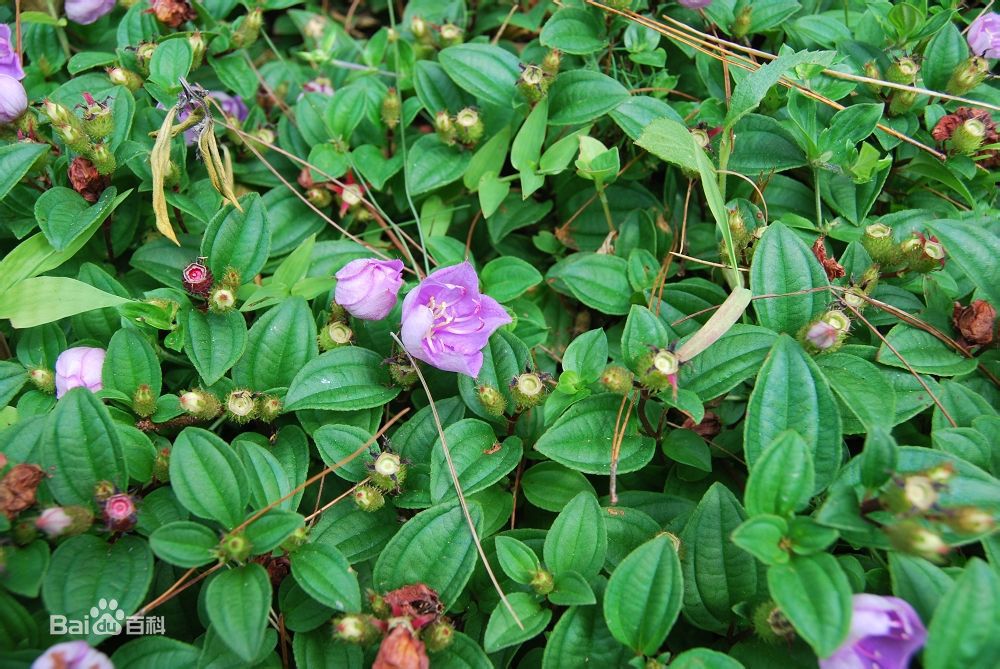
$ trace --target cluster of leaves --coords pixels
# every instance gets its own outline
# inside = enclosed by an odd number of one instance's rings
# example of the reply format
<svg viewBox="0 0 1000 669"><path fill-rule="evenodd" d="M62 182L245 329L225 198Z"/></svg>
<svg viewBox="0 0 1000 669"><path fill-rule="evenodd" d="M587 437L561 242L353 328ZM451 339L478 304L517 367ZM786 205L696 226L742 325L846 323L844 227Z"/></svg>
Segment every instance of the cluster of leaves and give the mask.
<svg viewBox="0 0 1000 669"><path fill-rule="evenodd" d="M992 532L1000 509L1000 363L991 321L975 342L953 309L977 300L1000 306L1000 227L989 145L961 151L931 133L957 107L1000 110L1000 94L987 78L956 96L943 93L970 55L957 2L716 1L700 12L669 2L434 0L352 2L192 0L190 21L170 28L141 0L85 27L27 8L18 19L31 109L0 147L0 444L5 477L0 484L0 649L21 667L57 641L82 637L124 667L230 666L368 667L379 643L351 645L330 620L373 611L382 594L415 583L433 588L456 631L448 647L431 649L432 667L811 666L847 639L853 593L893 594L911 603L930 630L923 664L932 669L1000 664L1000 542ZM420 366L423 383L407 386L390 377L401 308L382 321L350 320L351 343L321 353L316 337L330 315L336 272L352 260L377 256L403 259L409 288L430 269L471 261L485 293L504 305L515 321L492 335L477 379ZM80 152L63 141L42 100L73 110L87 92L111 112L100 173L83 185L68 175ZM122 612L164 616L166 636L50 635L49 614L83 620L99 598L115 599ZM744 285L754 294L752 308L660 384L652 356L685 344ZM101 517L101 499L126 491L138 507L133 526L86 524L55 538L39 533L39 514L56 505ZM75 345L107 349L101 390L74 389L55 399L48 382L60 353ZM194 85L243 98L246 116L210 104L196 147L169 133ZM352 496L383 449L399 455L408 475L377 504ZM269 419L190 411L181 398L194 388L205 396L275 401ZM184 288L184 269L198 258L233 290L235 305L212 305ZM510 383L527 369L548 382L544 402L527 408ZM833 310L850 321L831 351L810 333ZM46 476L26 489L9 474L17 464L38 464ZM777 635L755 612L779 610L794 632ZM876 223L891 229L891 254L868 231ZM892 80L904 61L920 65L908 82ZM13 7L0 9L0 20L15 25ZM925 480L930 501L909 491Z"/></svg>

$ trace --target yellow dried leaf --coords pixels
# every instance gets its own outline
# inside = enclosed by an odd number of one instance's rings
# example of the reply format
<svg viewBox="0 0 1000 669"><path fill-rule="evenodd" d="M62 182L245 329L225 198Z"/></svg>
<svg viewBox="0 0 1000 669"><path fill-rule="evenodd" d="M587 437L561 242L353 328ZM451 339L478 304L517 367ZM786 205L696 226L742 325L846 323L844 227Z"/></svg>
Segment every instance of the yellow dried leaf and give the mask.
<svg viewBox="0 0 1000 669"><path fill-rule="evenodd" d="M152 187L153 205L157 230L166 237L179 246L180 244L170 222L164 190L165 175L169 171L172 133L172 126L176 111L176 107L169 110L157 135L156 141L150 154L150 161L153 183Z"/></svg>

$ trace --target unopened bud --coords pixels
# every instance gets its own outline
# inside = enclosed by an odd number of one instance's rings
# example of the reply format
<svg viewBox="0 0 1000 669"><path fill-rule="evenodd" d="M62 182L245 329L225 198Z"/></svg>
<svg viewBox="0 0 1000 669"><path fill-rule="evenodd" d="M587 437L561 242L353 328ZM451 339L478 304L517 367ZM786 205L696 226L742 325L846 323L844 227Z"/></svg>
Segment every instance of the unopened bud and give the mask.
<svg viewBox="0 0 1000 669"><path fill-rule="evenodd" d="M849 318L844 312L837 310L832 310L825 313L815 322L803 328L800 337L800 341L807 350L812 353L831 352L836 351L843 343L850 329L851 322Z"/></svg>
<svg viewBox="0 0 1000 669"><path fill-rule="evenodd" d="M401 102L399 94L396 88L389 88L382 102L381 109L381 117L383 122L389 129L393 129L398 125L400 120Z"/></svg>
<svg viewBox="0 0 1000 669"><path fill-rule="evenodd" d="M350 345L354 335L353 331L345 322L338 321L328 323L323 327L318 336L318 340L319 346L322 351L328 351L340 347Z"/></svg>
<svg viewBox="0 0 1000 669"><path fill-rule="evenodd" d="M32 383L40 390L51 394L55 388L54 376L52 371L44 368L33 368L29 370L28 376Z"/></svg>
<svg viewBox="0 0 1000 669"><path fill-rule="evenodd" d="M224 313L232 310L235 306L235 296L232 290L225 288L218 288L212 292L209 301L209 307L211 311L218 313Z"/></svg>
<svg viewBox="0 0 1000 669"><path fill-rule="evenodd" d="M112 84L125 87L133 93L139 90L144 83L142 77L130 70L115 66L107 69L107 74Z"/></svg>
<svg viewBox="0 0 1000 669"><path fill-rule="evenodd" d="M454 144L456 136L456 131L450 115L446 110L441 110L436 113L434 121L435 131L440 139L445 143L449 145Z"/></svg>
<svg viewBox="0 0 1000 669"><path fill-rule="evenodd" d="M169 472L170 448L162 448L157 452L153 462L152 473L153 480L165 483L169 481Z"/></svg>
<svg viewBox="0 0 1000 669"><path fill-rule="evenodd" d="M610 392L621 395L625 395L632 390L634 376L631 371L619 365L612 365L607 366L602 373L600 380L601 384Z"/></svg>
<svg viewBox="0 0 1000 669"><path fill-rule="evenodd" d="M193 71L199 67L202 63L206 48L206 41L200 31L196 31L188 35L187 40L192 52L192 64L190 70Z"/></svg>
<svg viewBox="0 0 1000 669"><path fill-rule="evenodd" d="M918 95L917 91L905 90L897 90L893 92L890 102L889 109L890 116L898 116L907 113L917 101Z"/></svg>
<svg viewBox="0 0 1000 669"><path fill-rule="evenodd" d="M982 83L986 78L990 69L989 63L985 58L978 56L972 56L959 66L952 74L946 85L946 92L952 95L964 95Z"/></svg>
<svg viewBox="0 0 1000 669"><path fill-rule="evenodd" d="M30 521L25 519L14 523L13 527L10 530L11 537L16 545L21 546L25 546L35 541L38 537L38 531L34 524Z"/></svg>
<svg viewBox="0 0 1000 669"><path fill-rule="evenodd" d="M886 72L886 80L898 84L912 85L915 81L920 69L918 63L909 57L901 57L892 62Z"/></svg>
<svg viewBox="0 0 1000 669"><path fill-rule="evenodd" d="M935 482L939 484L947 484L954 476L955 472L955 468L953 464L949 462L945 462L923 471L923 475Z"/></svg>
<svg viewBox="0 0 1000 669"><path fill-rule="evenodd" d="M519 411L536 406L544 400L549 390L541 373L526 372L514 377L510 385L510 392Z"/></svg>
<svg viewBox="0 0 1000 669"><path fill-rule="evenodd" d="M55 129L57 133L62 140L69 148L78 153L89 153L90 145L89 140L82 128L82 125L74 115L75 122L64 125L55 125Z"/></svg>
<svg viewBox="0 0 1000 669"><path fill-rule="evenodd" d="M321 186L314 186L306 190L306 198L312 205L319 209L325 209L331 205L333 197L331 193L328 189Z"/></svg>
<svg viewBox="0 0 1000 669"><path fill-rule="evenodd" d="M252 545L242 532L226 534L214 551L220 562L244 562L249 558L252 552Z"/></svg>
<svg viewBox="0 0 1000 669"><path fill-rule="evenodd" d="M148 384L141 384L134 392L132 403L132 407L135 414L141 417L147 417L153 415L156 410L156 400Z"/></svg>
<svg viewBox="0 0 1000 669"><path fill-rule="evenodd" d="M405 481L407 473L407 468L398 455L390 452L384 452L379 454L371 466L372 470L370 477L374 486L386 492L399 490Z"/></svg>
<svg viewBox="0 0 1000 669"><path fill-rule="evenodd" d="M506 400L496 387L484 384L477 387L477 394L482 405L490 415L499 417L503 415L506 409Z"/></svg>
<svg viewBox="0 0 1000 669"><path fill-rule="evenodd" d="M736 17L730 29L730 34L735 38L740 39L744 37L749 33L752 22L752 14L753 4L746 4Z"/></svg>
<svg viewBox="0 0 1000 669"><path fill-rule="evenodd" d="M956 532L963 534L985 534L991 532L996 526L996 520L992 514L982 509L968 506L949 510L948 525Z"/></svg>
<svg viewBox="0 0 1000 669"><path fill-rule="evenodd" d="M640 383L647 388L656 391L660 391L670 387L677 388L677 374L679 370L679 361L674 353L665 348L654 348L648 353L642 356L638 362L639 371L637 377Z"/></svg>
<svg viewBox="0 0 1000 669"><path fill-rule="evenodd" d="M711 142L708 132L702 128L691 128L690 133L696 144L703 149L708 149Z"/></svg>
<svg viewBox="0 0 1000 669"><path fill-rule="evenodd" d="M471 107L467 107L458 112L455 118L455 124L456 135L460 142L467 146L474 146L482 139L485 129L482 120L477 110Z"/></svg>
<svg viewBox="0 0 1000 669"><path fill-rule="evenodd" d="M939 534L925 528L916 521L907 520L884 528L893 546L898 550L919 556L931 561L939 562L949 549Z"/></svg>
<svg viewBox="0 0 1000 669"><path fill-rule="evenodd" d="M454 638L454 627L446 620L440 619L431 623L421 631L421 637L428 651L434 653L442 651L451 645Z"/></svg>
<svg viewBox="0 0 1000 669"><path fill-rule="evenodd" d="M415 15L411 20L410 27L411 33L420 41L425 41L430 35L428 24L422 17Z"/></svg>
<svg viewBox="0 0 1000 669"><path fill-rule="evenodd" d="M443 47L447 47L461 44L463 40L463 30L455 24L447 23L442 25L439 31L440 40Z"/></svg>
<svg viewBox="0 0 1000 669"><path fill-rule="evenodd" d="M98 143L90 146L88 151L84 152L96 169L99 174L104 175L109 175L113 173L117 166L115 157L106 143Z"/></svg>
<svg viewBox="0 0 1000 669"><path fill-rule="evenodd" d="M351 614L336 618L332 621L335 638L340 641L363 646L367 646L378 638L379 632L373 623L370 616L355 614Z"/></svg>
<svg viewBox="0 0 1000 669"><path fill-rule="evenodd" d="M216 417L221 412L221 406L219 401L212 393L199 389L195 389L182 393L179 397L179 404L187 413L197 418L204 420L208 420Z"/></svg>
<svg viewBox="0 0 1000 669"><path fill-rule="evenodd" d="M303 526L298 528L281 543L281 548L288 553L292 553L299 548L307 543L308 543L309 531L307 527Z"/></svg>
<svg viewBox="0 0 1000 669"><path fill-rule="evenodd" d="M250 11L236 22L236 27L231 37L230 42L231 46L237 49L247 48L257 41L263 22L261 9L257 8Z"/></svg>
<svg viewBox="0 0 1000 669"><path fill-rule="evenodd" d="M116 493L116 487L112 482L105 480L101 480L96 483L94 489L94 498L98 503L102 503L111 497Z"/></svg>
<svg viewBox="0 0 1000 669"><path fill-rule="evenodd" d="M868 61L864 66L864 75L871 79L882 80L882 75L879 67L877 63L873 61ZM867 88L873 93L877 95L881 93L882 89L881 85L873 83L866 83Z"/></svg>
<svg viewBox="0 0 1000 669"><path fill-rule="evenodd" d="M352 497L357 507L361 510L367 512L373 512L378 510L384 506L385 500L381 491L370 485L359 485L352 493Z"/></svg>
<svg viewBox="0 0 1000 669"><path fill-rule="evenodd" d="M135 55L136 63L143 77L148 77L150 73L150 62L157 47L156 43L147 42L143 42L136 48Z"/></svg>
<svg viewBox="0 0 1000 669"><path fill-rule="evenodd" d="M561 60L561 52L557 49L551 49L543 58L541 67L544 72L553 77L559 72Z"/></svg>
<svg viewBox="0 0 1000 669"><path fill-rule="evenodd" d="M264 395L259 400L259 418L266 423L270 423L280 416L283 410L283 404L278 397L271 395Z"/></svg>
<svg viewBox="0 0 1000 669"><path fill-rule="evenodd" d="M226 402L226 417L233 422L240 424L246 423L257 417L257 406L255 397L251 391L243 389L238 389L231 392L228 396Z"/></svg>
<svg viewBox="0 0 1000 669"><path fill-rule="evenodd" d="M539 569L532 577L530 584L536 593L543 596L551 593L554 588L554 579L551 573L543 569Z"/></svg>
<svg viewBox="0 0 1000 669"><path fill-rule="evenodd" d="M43 100L43 110L50 120L53 126L67 125L78 121L74 114L66 107L49 99Z"/></svg>

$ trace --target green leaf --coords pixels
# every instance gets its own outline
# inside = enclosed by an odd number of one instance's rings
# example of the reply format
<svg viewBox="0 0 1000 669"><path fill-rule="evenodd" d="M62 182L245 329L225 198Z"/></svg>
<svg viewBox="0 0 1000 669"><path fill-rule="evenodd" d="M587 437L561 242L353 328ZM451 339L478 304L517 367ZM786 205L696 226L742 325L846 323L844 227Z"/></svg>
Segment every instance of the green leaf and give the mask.
<svg viewBox="0 0 1000 669"><path fill-rule="evenodd" d="M34 213L40 228L55 250L64 251L93 225L104 221L127 196L131 190L117 197L117 190L112 186L105 190L98 201L92 205L72 189L58 186L43 192L35 202Z"/></svg>
<svg viewBox="0 0 1000 669"><path fill-rule="evenodd" d="M792 429L778 434L760 455L752 469L746 485L744 499L747 512L752 516L763 514L771 514L779 516L790 516L806 507L815 487L815 475L811 453L809 447L799 434Z"/></svg>
<svg viewBox="0 0 1000 669"><path fill-rule="evenodd" d="M577 373L585 383L592 383L598 380L606 365L608 357L608 347L607 336L603 329L594 329L575 337L564 352L562 362L564 370Z"/></svg>
<svg viewBox="0 0 1000 669"><path fill-rule="evenodd" d="M924 666L928 669L958 669L974 666L996 666L1000 660L1000 640L995 632L1000 626L1000 577L987 563L978 558L972 558L956 581L954 585L941 600L930 623L927 644L924 654Z"/></svg>
<svg viewBox="0 0 1000 669"><path fill-rule="evenodd" d="M162 375L159 360L155 351L143 335L133 328L124 328L117 331L112 337L108 347L103 369L103 385L105 389L120 391L131 398L140 385L148 385L154 399L159 396L162 388Z"/></svg>
<svg viewBox="0 0 1000 669"><path fill-rule="evenodd" d="M122 490L127 488L128 474L121 440L107 408L87 388L73 388L62 397L49 417L43 445L44 464L52 470L48 485L57 501L69 505L91 505L94 496L95 484L106 479Z"/></svg>
<svg viewBox="0 0 1000 669"><path fill-rule="evenodd" d="M551 603L562 606L590 605L596 603L596 597L587 580L580 573L573 571L564 571L556 575L554 581L554 589L547 596Z"/></svg>
<svg viewBox="0 0 1000 669"><path fill-rule="evenodd" d="M45 276L24 279L4 293L0 292L0 319L8 318L14 328L27 328L56 321L60 319L93 310L126 304L129 300L101 290L80 281L71 278Z"/></svg>
<svg viewBox="0 0 1000 669"><path fill-rule="evenodd" d="M969 48L965 38L954 23L948 21L934 36L928 43L924 49L924 58L921 64L921 75L925 86L930 89L940 91L945 90L951 77L969 57Z"/></svg>
<svg viewBox="0 0 1000 669"><path fill-rule="evenodd" d="M756 375L778 336L771 330L757 326L737 324L707 349L693 358L689 363L681 367L679 383L680 387L693 391L706 400L717 397L731 390L745 380Z"/></svg>
<svg viewBox="0 0 1000 669"><path fill-rule="evenodd" d="M495 540L498 561L505 573L518 583L529 584L540 568L538 557L527 545L513 537L497 536Z"/></svg>
<svg viewBox="0 0 1000 669"><path fill-rule="evenodd" d="M371 443L377 449L372 434L369 430L352 425L327 424L320 427L312 435L321 458L327 466L333 467L349 457L367 443ZM366 465L373 461L363 450L360 455L347 463L337 466L334 473L348 481L359 482L366 478L370 473Z"/></svg>
<svg viewBox="0 0 1000 669"><path fill-rule="evenodd" d="M24 546L11 546L6 549L6 563L4 573L0 575L0 583L8 592L28 598L38 598L44 577L48 570L51 558L49 545L45 540L37 539ZM2 640L2 632L0 632L0 640ZM0 623L0 628L5 627Z"/></svg>
<svg viewBox="0 0 1000 669"><path fill-rule="evenodd" d="M502 303L512 301L543 281L543 277L540 272L531 264L514 256L504 256L487 263L480 273L484 293L489 295Z"/></svg>
<svg viewBox="0 0 1000 669"><path fill-rule="evenodd" d="M321 355L307 363L292 380L286 398L286 410L323 409L337 411L364 409L384 405L399 394L399 387L389 387L388 373L382 362L383 356L363 348L351 346L335 349Z"/></svg>
<svg viewBox="0 0 1000 669"><path fill-rule="evenodd" d="M302 546L294 551L290 557L292 574L299 586L319 602L337 611L354 612L361 612L361 594L357 576L353 571L344 555L332 545L323 543L313 543Z"/></svg>
<svg viewBox="0 0 1000 669"><path fill-rule="evenodd" d="M524 628L520 628L505 605L500 604L495 607L491 615L484 634L484 648L489 653L519 644L540 634L547 626L552 616L552 610L542 608L533 596L527 593L516 592L507 594L507 598Z"/></svg>
<svg viewBox="0 0 1000 669"><path fill-rule="evenodd" d="M783 294L829 286L825 272L807 245L790 229L780 223L773 223L766 228L762 237L755 247L751 269L750 285L755 296L768 295L783 295L779 297L760 298L753 301L754 308L761 325L782 332L794 335L824 311L830 300L830 294L823 290L787 296Z"/></svg>
<svg viewBox="0 0 1000 669"><path fill-rule="evenodd" d="M143 669L168 669L172 667L197 666L201 649L194 646L174 639L161 636L149 636L134 639L125 643L118 648L111 657L112 664L118 667L139 667Z"/></svg>
<svg viewBox="0 0 1000 669"><path fill-rule="evenodd" d="M136 536L123 536L111 544L97 536L86 534L65 539L54 551L42 587L42 600L49 615L63 615L70 620L83 620L101 600L116 600L119 610L127 616L136 612L144 601L153 577L153 556L146 541ZM95 645L110 634L96 634L92 629L89 635L74 635Z"/></svg>
<svg viewBox="0 0 1000 669"><path fill-rule="evenodd" d="M236 527L243 519L245 509L249 500L249 488L245 470L239 456L218 436L202 428L189 427L184 429L176 439L170 456L169 469L171 486L179 502L190 511L200 517L215 520L227 528Z"/></svg>
<svg viewBox="0 0 1000 669"><path fill-rule="evenodd" d="M546 23L539 36L539 40L543 46L576 55L587 55L604 48L607 44L602 25L594 15L584 9L566 7L555 12Z"/></svg>
<svg viewBox="0 0 1000 669"><path fill-rule="evenodd" d="M315 321L306 301L300 297L289 297L260 316L249 330L247 345L242 356L232 369L232 378L236 384L260 391L289 386L295 376L307 363L318 355Z"/></svg>
<svg viewBox="0 0 1000 669"><path fill-rule="evenodd" d="M877 366L857 356L841 352L817 356L816 362L833 391L866 428L872 429L885 423L886 417L895 415L896 407L895 390Z"/></svg>
<svg viewBox="0 0 1000 669"><path fill-rule="evenodd" d="M406 170L410 194L414 196L424 194L451 183L461 178L468 168L471 157L467 152L463 152L452 146L445 145L436 135L426 135L417 140L407 153Z"/></svg>
<svg viewBox="0 0 1000 669"><path fill-rule="evenodd" d="M681 559L684 587L684 615L697 627L721 634L737 619L732 607L752 598L758 590L758 569L754 558L742 550L730 540L730 535L746 518L746 514L731 491L720 483L714 483L707 491L690 517L681 535L682 554Z"/></svg>
<svg viewBox="0 0 1000 669"><path fill-rule="evenodd" d="M416 92L418 98L426 110L433 114L439 111L447 111L453 114L472 103L472 99L450 79L445 70L439 63L426 60L420 60L415 64L413 79Z"/></svg>
<svg viewBox="0 0 1000 669"><path fill-rule="evenodd" d="M304 517L300 514L279 508L275 508L268 511L262 516L250 523L244 531L245 536L252 546L253 554L258 555L269 553L275 549L282 543L296 530L305 525Z"/></svg>
<svg viewBox="0 0 1000 669"><path fill-rule="evenodd" d="M150 547L158 558L174 565L184 568L198 567L214 560L213 549L219 544L219 536L209 528L199 523L188 521L177 521L160 526L149 537Z"/></svg>
<svg viewBox="0 0 1000 669"><path fill-rule="evenodd" d="M202 239L201 254L208 258L208 265L215 277L221 278L230 266L239 273L242 283L249 283L261 270L269 256L271 231L267 223L267 213L259 194L252 193L241 199L242 211L232 208L225 208L216 215L209 224Z"/></svg>
<svg viewBox="0 0 1000 669"><path fill-rule="evenodd" d="M180 88L179 79L187 76L192 65L193 56L190 44L186 39L172 39L161 42L154 51L149 65L150 71L149 79L168 91L173 91Z"/></svg>
<svg viewBox="0 0 1000 669"><path fill-rule="evenodd" d="M708 446L700 436L691 430L683 429L674 429L664 439L661 447L664 454L672 460L696 469L707 472L712 472L711 452Z"/></svg>
<svg viewBox="0 0 1000 669"><path fill-rule="evenodd" d="M645 372L645 369L640 369L640 361L650 353L651 348L666 348L670 343L670 334L661 319L646 307L641 305L631 305L622 335L621 345L622 355L625 363L633 372ZM647 368L649 358L647 357Z"/></svg>
<svg viewBox="0 0 1000 669"><path fill-rule="evenodd" d="M14 186L22 179L40 157L50 149L49 145L41 143L17 142L0 147L0 200L3 200Z"/></svg>
<svg viewBox="0 0 1000 669"><path fill-rule="evenodd" d="M680 561L673 543L667 535L661 535L637 547L616 568L609 579L603 602L604 615L613 636L637 653L652 657L660 647L678 617L682 605L683 587Z"/></svg>
<svg viewBox="0 0 1000 669"><path fill-rule="evenodd" d="M614 109L630 97L627 89L614 79L601 73L590 70L575 69L560 74L551 87L548 95L550 108L549 125L557 126L578 125L592 122Z"/></svg>
<svg viewBox="0 0 1000 669"><path fill-rule="evenodd" d="M453 635L451 645L434 655L435 669L492 669L493 665L483 649L475 641L465 634L456 631Z"/></svg>
<svg viewBox="0 0 1000 669"><path fill-rule="evenodd" d="M782 517L770 515L759 515L751 518L740 525L733 533L731 537L734 543L767 565L786 564L789 560L789 554L783 547L783 539L788 533L788 522Z"/></svg>
<svg viewBox="0 0 1000 669"><path fill-rule="evenodd" d="M613 433L622 398L616 395L604 393L586 398L572 405L539 439L535 446L535 450L563 465L587 474L609 475ZM620 448L618 474L638 471L652 459L655 443L653 439L638 434L638 418L633 414L626 425Z"/></svg>
<svg viewBox="0 0 1000 669"><path fill-rule="evenodd" d="M596 496L596 491L588 479L579 472L552 461L544 461L533 466L523 473L521 484L525 497L532 505L547 511L560 512L568 502L579 493L586 491Z"/></svg>
<svg viewBox="0 0 1000 669"><path fill-rule="evenodd" d="M598 606L574 606L566 610L560 617L549 636L545 645L542 663L543 669L577 669L588 666L603 667L623 667L633 655L629 650L612 636Z"/></svg>
<svg viewBox="0 0 1000 669"><path fill-rule="evenodd" d="M547 96L537 103L528 115L518 132L511 147L510 155L511 165L520 172L529 172L537 169L545 139L549 105Z"/></svg>
<svg viewBox="0 0 1000 669"><path fill-rule="evenodd" d="M204 312L190 307L182 318L185 340L185 351L206 385L212 385L222 378L243 354L247 344L248 336L245 318L240 312L234 310L223 313Z"/></svg>
<svg viewBox="0 0 1000 669"><path fill-rule="evenodd" d="M546 536L543 555L546 566L556 576L567 571L575 571L589 580L598 574L604 563L608 544L607 533L603 512L594 496L588 492L581 492L568 503L553 522Z"/></svg>
<svg viewBox="0 0 1000 669"><path fill-rule="evenodd" d="M815 468L815 493L825 489L832 481L841 463L842 451L841 423L838 407L826 381L813 361L794 340L784 334L778 338L762 368L748 404L745 426L744 449L751 472L765 449L785 430L794 430L802 437L810 451Z"/></svg>
<svg viewBox="0 0 1000 669"><path fill-rule="evenodd" d="M576 253L562 260L548 270L547 279L559 281L563 288L557 287L560 291L571 295L586 305L606 314L621 315L628 313L630 305L629 301L632 291L627 278L627 261L617 256L593 253Z"/></svg>
<svg viewBox="0 0 1000 669"><path fill-rule="evenodd" d="M813 649L819 657L828 658L847 637L851 622L851 587L836 558L826 553L811 556L796 556L788 564L769 567L767 575L769 590L772 597L798 633Z"/></svg>
<svg viewBox="0 0 1000 669"><path fill-rule="evenodd" d="M491 426L477 419L463 419L444 429L444 434L462 490L467 496L476 493L499 481L516 467L521 459L523 451L520 437L509 437L499 443ZM430 489L432 502L437 503L456 496L453 479L439 437L435 442L432 450L430 464ZM500 448L494 451L498 443Z"/></svg>
<svg viewBox="0 0 1000 669"><path fill-rule="evenodd" d="M437 591L446 609L451 607L458 598L475 569L477 555L468 524L460 507L455 502L436 505L419 513L406 522L381 552L375 564L372 579L377 592L384 592L413 583L423 583ZM475 503L469 505L469 512L477 529L482 526L483 516L481 508Z"/></svg>
<svg viewBox="0 0 1000 669"><path fill-rule="evenodd" d="M292 491L293 487L288 475L276 457L272 455L269 449L257 443L245 441L239 451L247 477L251 505L254 509L261 510L277 500L282 499ZM292 510L293 501L289 498L276 505L278 509Z"/></svg>
<svg viewBox="0 0 1000 669"><path fill-rule="evenodd" d="M672 669L744 669L744 665L732 657L717 651L706 648L694 648L681 653L672 659L671 664Z"/></svg>
<svg viewBox="0 0 1000 669"><path fill-rule="evenodd" d="M923 620L930 621L944 595L950 591L954 583L953 578L946 572L925 559L892 551L888 555L893 594L905 600L911 604Z"/></svg>
<svg viewBox="0 0 1000 669"><path fill-rule="evenodd" d="M238 657L249 663L257 657L262 645L272 598L272 588L266 571L260 564L252 563L223 571L213 578L205 588L204 596L205 608L208 618L219 637Z"/></svg>
<svg viewBox="0 0 1000 669"><path fill-rule="evenodd" d="M882 364L907 369L905 362L916 372L945 376L950 376L966 374L974 370L978 362L972 358L967 358L957 353L932 334L921 329L900 323L889 331L879 349L876 360Z"/></svg>
<svg viewBox="0 0 1000 669"><path fill-rule="evenodd" d="M729 108L723 124L727 130L733 127L739 119L752 111L758 106L772 86L776 85L781 77L789 70L807 63L818 64L826 66L831 64L837 53L830 51L821 51L815 52L803 51L780 56L747 75L734 89L729 104Z"/></svg>
<svg viewBox="0 0 1000 669"><path fill-rule="evenodd" d="M0 361L0 408L4 408L28 380L27 370L21 365L15 362L9 361Z"/></svg>
<svg viewBox="0 0 1000 669"><path fill-rule="evenodd" d="M1000 238L986 227L980 224L969 221L948 220L928 221L928 225L944 246L950 261L960 268L968 279L976 286L981 295L992 304L1000 304L1000 264L994 262L1000 252Z"/></svg>
<svg viewBox="0 0 1000 669"><path fill-rule="evenodd" d="M520 71L518 58L508 51L497 46L485 44L463 44L443 49L438 56L439 61L451 79L460 87L483 101L496 105L509 105L514 93Z"/></svg>

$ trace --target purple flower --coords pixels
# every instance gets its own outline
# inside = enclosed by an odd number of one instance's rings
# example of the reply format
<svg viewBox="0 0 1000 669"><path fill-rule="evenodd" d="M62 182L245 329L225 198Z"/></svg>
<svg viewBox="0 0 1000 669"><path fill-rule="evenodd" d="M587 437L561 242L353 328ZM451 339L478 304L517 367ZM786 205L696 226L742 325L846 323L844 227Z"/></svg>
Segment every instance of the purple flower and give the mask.
<svg viewBox="0 0 1000 669"><path fill-rule="evenodd" d="M305 93L316 93L327 96L332 96L334 93L334 89L330 80L324 77L319 77L306 82L302 87L302 92L299 96L299 100Z"/></svg>
<svg viewBox="0 0 1000 669"><path fill-rule="evenodd" d="M490 337L500 326L511 322L511 318L497 301L480 293L478 277L469 262L434 271L406 296L403 303L401 337L404 346L410 355L442 370L462 373L475 378L478 374L483 362L482 350Z"/></svg>
<svg viewBox="0 0 1000 669"><path fill-rule="evenodd" d="M968 43L974 55L994 59L1000 58L1000 14L993 12L979 14L970 26L967 35Z"/></svg>
<svg viewBox="0 0 1000 669"><path fill-rule="evenodd" d="M27 96L24 87L16 78L0 73L0 124L10 123L16 120L26 111L28 103Z"/></svg>
<svg viewBox="0 0 1000 669"><path fill-rule="evenodd" d="M863 594L854 594L852 602L852 615L850 631L846 640L830 658L820 660L820 669L857 669L863 667L877 667L881 669L907 669L911 657L925 644L927 631L919 617L910 604L900 598Z"/></svg>
<svg viewBox="0 0 1000 669"><path fill-rule="evenodd" d="M30 669L114 669L114 666L108 657L99 651L91 647L84 641L72 641L54 645L47 650L33 662Z"/></svg>
<svg viewBox="0 0 1000 669"><path fill-rule="evenodd" d="M116 0L66 0L65 5L65 13L67 18L76 23L85 25L93 23L113 10L116 4Z"/></svg>
<svg viewBox="0 0 1000 669"><path fill-rule="evenodd" d="M699 9L707 7L711 4L712 0L678 0L679 4L687 8L692 9Z"/></svg>
<svg viewBox="0 0 1000 669"><path fill-rule="evenodd" d="M59 399L70 389L83 386L92 391L98 391L102 389L102 371L106 353L105 349L86 347L74 347L66 350L58 356L55 367L56 375L56 395Z"/></svg>
<svg viewBox="0 0 1000 669"><path fill-rule="evenodd" d="M237 95L230 95L222 91L209 91L209 96L217 102L227 117L233 117L237 119L241 122L245 120L248 114L248 108L241 98Z"/></svg>
<svg viewBox="0 0 1000 669"><path fill-rule="evenodd" d="M0 74L6 75L18 80L23 79L25 76L22 66L20 57L14 49L11 40L11 32L10 27L6 24L0 24Z"/></svg>
<svg viewBox="0 0 1000 669"><path fill-rule="evenodd" d="M335 301L353 316L363 320L380 320L385 318L396 304L398 292L403 283L401 276L403 264L400 260L384 261L368 258L351 261L335 274L338 281L335 291Z"/></svg>

